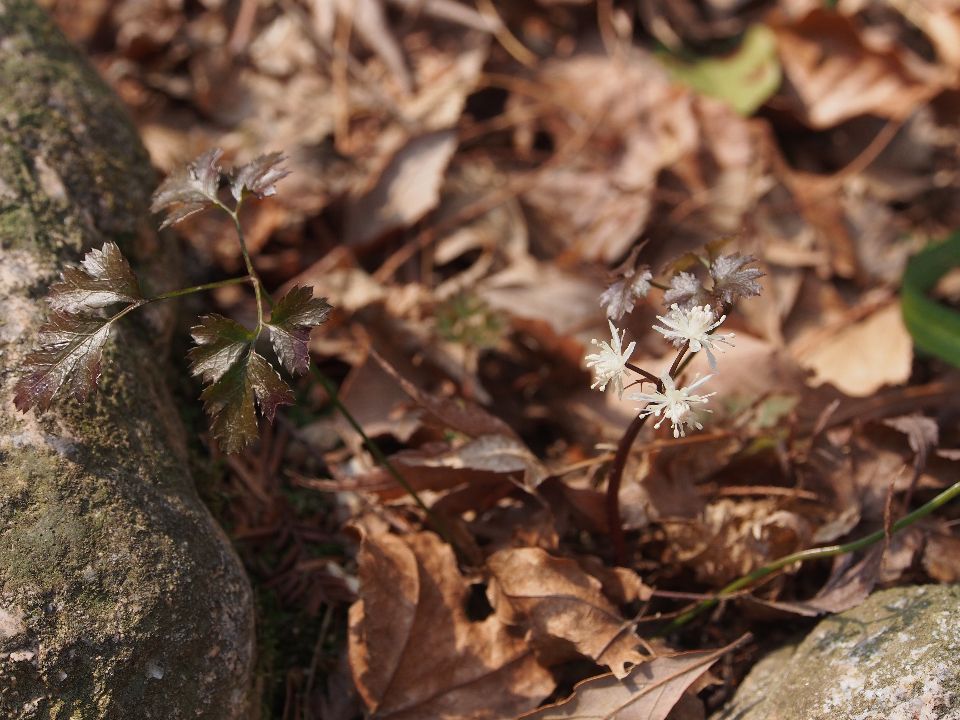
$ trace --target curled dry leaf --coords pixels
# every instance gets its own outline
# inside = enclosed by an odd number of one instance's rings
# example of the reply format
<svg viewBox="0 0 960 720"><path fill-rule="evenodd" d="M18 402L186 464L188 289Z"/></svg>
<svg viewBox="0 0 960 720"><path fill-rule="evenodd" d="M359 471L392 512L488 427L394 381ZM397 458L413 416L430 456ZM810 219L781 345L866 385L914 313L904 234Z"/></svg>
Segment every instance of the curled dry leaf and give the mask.
<svg viewBox="0 0 960 720"><path fill-rule="evenodd" d="M354 680L372 718L403 720L464 717L492 720L513 716L533 707L552 691L554 684L549 673L538 664L530 647L520 638L514 636L495 613L480 621L470 621L464 608L469 586L458 570L452 550L430 532L400 537L384 534L364 536L359 556L360 600L350 608L349 660Z"/></svg>
<svg viewBox="0 0 960 720"><path fill-rule="evenodd" d="M574 694L565 700L522 716L522 720L664 720L678 702L685 691L702 676L722 656L750 640L750 635L745 635L730 645L713 651L699 651L658 657L633 669L627 677L621 680L611 674L595 677L579 683L574 689Z"/></svg>
<svg viewBox="0 0 960 720"><path fill-rule="evenodd" d="M557 650L563 651L569 643L580 653L600 664L608 666L617 678L625 678L632 665L643 662L646 658L638 650L640 642L631 625L603 594L601 582L587 573L573 560L555 557L538 548L519 548L498 551L487 560L487 567L493 577L488 592L497 614L505 623L523 628L529 632L534 644L549 657Z"/></svg>

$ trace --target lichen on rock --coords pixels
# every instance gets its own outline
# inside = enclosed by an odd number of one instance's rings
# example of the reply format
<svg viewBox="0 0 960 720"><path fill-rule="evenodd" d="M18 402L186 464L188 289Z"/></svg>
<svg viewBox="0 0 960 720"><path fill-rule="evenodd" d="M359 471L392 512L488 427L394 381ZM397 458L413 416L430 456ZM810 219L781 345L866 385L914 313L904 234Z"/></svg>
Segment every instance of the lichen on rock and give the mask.
<svg viewBox="0 0 960 720"><path fill-rule="evenodd" d="M250 587L232 547L198 497L188 472L185 433L162 377L173 310L121 324L106 349L101 391L85 404L61 397L44 416L17 413L11 400L18 366L33 346L45 312L42 297L63 266L108 240L118 243L151 290L175 287L178 254L153 232L147 205L156 181L146 155L120 104L31 0L0 0L0 308L0 621L0 717L13 719L246 718L253 654L253 613Z"/></svg>
<svg viewBox="0 0 960 720"><path fill-rule="evenodd" d="M712 720L960 720L960 585L928 585L891 589L873 594L860 606L823 620L795 647L781 648L759 662L752 670L729 705L713 716Z"/></svg>

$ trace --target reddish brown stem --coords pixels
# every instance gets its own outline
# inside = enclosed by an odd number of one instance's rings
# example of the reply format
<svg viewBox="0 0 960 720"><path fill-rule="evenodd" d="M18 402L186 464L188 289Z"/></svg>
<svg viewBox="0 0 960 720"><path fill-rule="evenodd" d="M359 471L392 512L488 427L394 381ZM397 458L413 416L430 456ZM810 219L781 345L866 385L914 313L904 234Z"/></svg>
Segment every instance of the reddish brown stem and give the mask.
<svg viewBox="0 0 960 720"><path fill-rule="evenodd" d="M622 566L626 561L626 547L619 507L619 493L626 464L631 448L649 415L635 417L619 441L609 476L606 499L607 520L616 563ZM684 344L680 349L669 371L670 376L675 378L689 344ZM658 390L662 392L664 388L660 379L628 363L627 367L657 384Z"/></svg>

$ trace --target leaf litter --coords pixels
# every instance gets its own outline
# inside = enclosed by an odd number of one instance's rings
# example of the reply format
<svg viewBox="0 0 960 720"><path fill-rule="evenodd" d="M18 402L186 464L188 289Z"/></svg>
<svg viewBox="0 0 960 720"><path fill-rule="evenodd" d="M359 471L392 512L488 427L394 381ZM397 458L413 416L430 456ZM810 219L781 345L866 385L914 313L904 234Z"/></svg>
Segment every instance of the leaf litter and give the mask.
<svg viewBox="0 0 960 720"><path fill-rule="evenodd" d="M229 276L243 266L227 223L198 213L226 193L251 195L242 217L257 270L279 299L259 343L238 323L256 312L246 293L223 287L197 328L190 363L215 418L211 431L261 437L260 443L225 460L218 513L239 546L264 609L260 684L270 717L570 717L665 717L675 705L696 716L719 706L777 634L804 629L812 616L857 604L874 587L921 581L957 582L958 511L948 509L855 556L790 567L681 631L654 638L665 619L745 573L792 551L863 536L943 489L957 473L956 372L915 350L895 298L908 256L959 225L956 152L960 16L944 4L908 14L898 5L796 1L756 4L656 0L639 4L284 0L280 3L41 0L123 98L157 167L168 174L155 203L189 246L197 282ZM606 481L619 439L637 404L592 391L583 359L612 318L637 346L631 362L660 371L672 360L651 325L675 303L683 309L722 304L735 345L720 356L704 431L679 439L647 426L633 447L618 496L628 555L619 564L611 545ZM82 397L112 350L110 311L143 299L130 267L107 245L53 285L52 312L16 396L17 406L44 408L61 385ZM341 397L437 517L425 517L348 425L331 414L331 398L308 371L312 360L341 382ZM681 382L712 372L698 352ZM736 642L745 629L771 640ZM289 378L269 367L276 354ZM221 158L239 169L224 177Z"/></svg>

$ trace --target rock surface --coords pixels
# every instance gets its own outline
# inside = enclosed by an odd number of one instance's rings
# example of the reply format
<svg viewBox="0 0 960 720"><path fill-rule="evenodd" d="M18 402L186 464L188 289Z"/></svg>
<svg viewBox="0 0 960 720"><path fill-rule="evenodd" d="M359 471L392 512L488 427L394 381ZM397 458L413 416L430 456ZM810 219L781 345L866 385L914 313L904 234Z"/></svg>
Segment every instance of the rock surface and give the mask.
<svg viewBox="0 0 960 720"><path fill-rule="evenodd" d="M860 606L823 620L798 646L782 648L760 661L752 670L729 705L710 720L960 720L960 585L930 585L891 589L873 594Z"/></svg>
<svg viewBox="0 0 960 720"><path fill-rule="evenodd" d="M46 310L42 298L62 267L108 239L118 243L136 267L148 292L175 287L178 256L153 233L147 202L156 181L144 151L121 106L31 0L0 0L0 404L0 717L14 719L55 718L59 720L219 718L247 718L253 653L253 613L250 587L232 547L199 500L187 469L185 433L162 377L173 308L124 321L106 348L102 389L83 405L59 396L45 415L21 414L13 408L12 393L21 359L33 346Z"/></svg>

